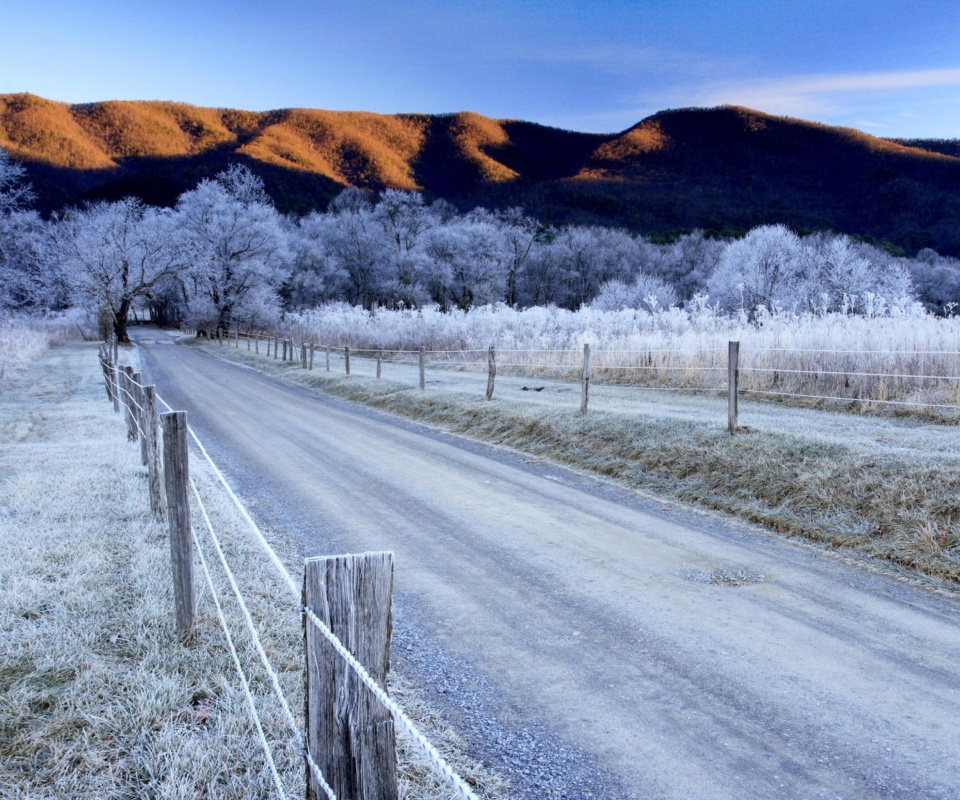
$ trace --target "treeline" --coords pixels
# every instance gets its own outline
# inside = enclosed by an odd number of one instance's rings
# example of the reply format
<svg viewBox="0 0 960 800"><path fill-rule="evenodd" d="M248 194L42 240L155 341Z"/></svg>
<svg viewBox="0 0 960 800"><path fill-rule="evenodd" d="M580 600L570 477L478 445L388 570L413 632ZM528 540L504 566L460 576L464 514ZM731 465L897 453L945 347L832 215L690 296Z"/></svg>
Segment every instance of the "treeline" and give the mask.
<svg viewBox="0 0 960 800"><path fill-rule="evenodd" d="M573 310L589 305L599 309L642 308L649 311L694 303L753 318L763 310L790 309L807 312L882 315L889 307L921 301L931 310L949 314L960 299L960 262L926 250L909 260L842 235L819 233L801 237L781 225L757 227L741 239L720 241L695 230L669 243L656 243L623 230L588 226L548 227L520 210L459 212L444 200L428 204L419 193L388 190L377 196L355 189L345 189L326 210L297 218L279 214L259 179L244 167L234 166L181 195L174 209L158 209L131 199L73 209L46 221L30 209L31 195L21 169L0 150L0 310L45 311L80 305L100 314L102 325L125 339L127 314L136 306L149 306L154 321L224 328L236 323L250 327L275 323L281 315L342 301L366 309L436 307L463 310L501 302L517 308L552 305Z"/></svg>

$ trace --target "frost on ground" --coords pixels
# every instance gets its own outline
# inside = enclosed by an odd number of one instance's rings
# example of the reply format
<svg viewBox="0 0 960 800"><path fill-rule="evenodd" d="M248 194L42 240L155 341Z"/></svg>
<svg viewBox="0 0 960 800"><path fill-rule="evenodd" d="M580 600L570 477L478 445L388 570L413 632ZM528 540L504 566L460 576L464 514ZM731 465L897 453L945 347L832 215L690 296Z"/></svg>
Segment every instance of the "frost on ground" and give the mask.
<svg viewBox="0 0 960 800"><path fill-rule="evenodd" d="M39 353L22 379L0 391L0 595L0 798L192 798L196 797L241 798L277 795L202 572L197 565L198 609L196 631L184 641L175 630L166 526L151 519L139 449L127 443L123 422L107 402L93 346L69 345ZM279 577L198 458L190 466L290 706L298 720L303 706L301 618ZM208 538L200 538L285 789L293 797L302 796L304 771L296 742L257 656ZM445 798L451 794L406 742L400 743L403 798ZM456 763L467 779L496 793L497 782L460 757ZM456 738L438 722L429 732L449 757L459 755ZM403 703L431 716L414 691L401 685L395 692ZM296 575L298 555L279 535L273 543Z"/></svg>
<svg viewBox="0 0 960 800"><path fill-rule="evenodd" d="M314 371L248 350L242 345L203 345L213 354L247 363L287 380L437 424L459 432L581 467L638 489L720 510L852 555L865 555L902 570L955 584L960 581L960 426L911 417L873 416L741 400L739 418L742 432L731 438L727 433L727 401L724 393L675 391L631 386L591 384L588 415L580 416L581 386L574 380L498 374L493 402L483 401L487 378L485 368L471 371L428 364L425 391L419 391L419 372L416 363L384 361L378 381L374 358L353 356L347 377L342 352L332 352L330 371L326 371L326 353L315 353Z"/></svg>

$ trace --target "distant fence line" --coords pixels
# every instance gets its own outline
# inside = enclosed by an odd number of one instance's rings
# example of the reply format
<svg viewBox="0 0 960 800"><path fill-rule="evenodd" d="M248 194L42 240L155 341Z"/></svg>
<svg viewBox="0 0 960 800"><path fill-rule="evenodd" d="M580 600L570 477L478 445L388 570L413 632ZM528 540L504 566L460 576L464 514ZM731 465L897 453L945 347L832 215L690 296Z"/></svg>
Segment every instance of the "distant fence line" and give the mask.
<svg viewBox="0 0 960 800"><path fill-rule="evenodd" d="M376 378L382 377L385 364L418 366L420 389L424 389L427 369L487 372L486 399L492 399L497 375L505 376L575 380L581 382L582 412L586 414L589 383L692 392L727 396L728 407L732 407L731 391L736 391L736 397L835 408L874 408L917 413L948 421L960 420L960 352L931 350L924 351L763 348L748 349L738 346L735 374L731 371L731 342L724 347L683 348L605 349L595 345L577 349L468 349L454 350L362 348L303 340L265 332L242 332L236 328L230 333L210 331L205 334L223 344L240 348L242 340L250 351L284 362L298 363L304 369L312 370L319 352L325 370L331 371L331 356L341 358L345 374L350 375L352 357L376 361Z"/></svg>
<svg viewBox="0 0 960 800"><path fill-rule="evenodd" d="M129 441L140 443L142 463L147 466L151 511L158 520L168 520L177 629L185 635L194 627L196 606L194 582L195 553L205 577L279 798L287 798L252 692L227 623L202 542L192 524L192 496L207 528L211 543L243 615L247 629L307 770L306 799L324 796L330 800L398 800L398 789L394 724L398 721L459 798L478 800L472 789L453 769L384 689L389 658L393 555L387 552L305 559L302 583L296 583L187 422L187 412L172 410L131 366L119 366L116 340L100 346L98 355L108 398L125 420ZM262 642L199 491L189 472L189 442L191 438L241 513L299 607L304 621L305 723L299 726ZM168 413L158 414L157 401L168 408Z"/></svg>

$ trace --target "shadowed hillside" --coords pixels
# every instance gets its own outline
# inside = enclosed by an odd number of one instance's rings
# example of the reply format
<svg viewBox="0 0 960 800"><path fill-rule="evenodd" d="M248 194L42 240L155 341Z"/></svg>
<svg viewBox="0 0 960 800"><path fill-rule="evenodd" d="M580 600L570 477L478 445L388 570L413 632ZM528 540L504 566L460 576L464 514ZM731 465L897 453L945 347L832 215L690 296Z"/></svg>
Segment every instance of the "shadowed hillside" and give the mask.
<svg viewBox="0 0 960 800"><path fill-rule="evenodd" d="M824 228L889 241L911 252L928 245L945 253L960 254L960 142L891 141L850 130L772 116L736 107L662 111L621 134L601 135L570 132L524 122L493 120L471 112L449 115L399 115L295 109L259 113L162 102L109 102L70 106L23 94L0 96L0 145L26 165L45 212L92 199L115 199L132 193L153 204L170 204L182 192L234 162L246 163L263 178L281 211L302 212L323 206L343 187L416 189L464 207L522 205L531 213L556 222L582 222L622 225L647 234L660 235L694 227L734 233L767 222L783 222L801 230Z"/></svg>

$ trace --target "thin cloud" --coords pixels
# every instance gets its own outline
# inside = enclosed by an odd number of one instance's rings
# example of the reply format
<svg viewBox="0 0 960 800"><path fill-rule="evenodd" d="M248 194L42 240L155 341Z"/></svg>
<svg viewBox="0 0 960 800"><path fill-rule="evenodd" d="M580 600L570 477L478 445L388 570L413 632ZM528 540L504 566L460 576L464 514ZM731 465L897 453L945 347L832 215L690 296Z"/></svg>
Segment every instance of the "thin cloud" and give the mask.
<svg viewBox="0 0 960 800"><path fill-rule="evenodd" d="M960 85L960 68L867 73L827 74L766 79L735 80L704 86L694 92L697 105L716 105L729 103L754 107L770 111L789 111L793 113L806 113L834 110L838 102L846 102L851 95L866 95L901 92L907 90L930 89Z"/></svg>

